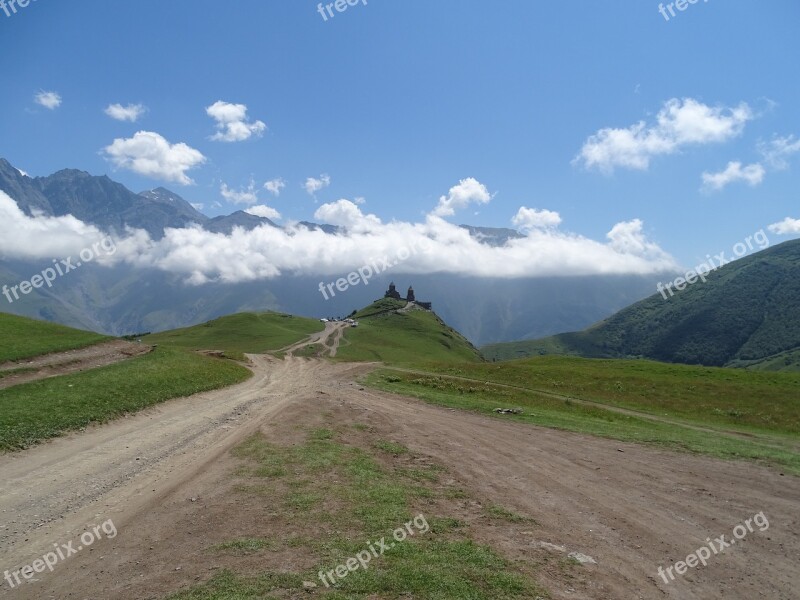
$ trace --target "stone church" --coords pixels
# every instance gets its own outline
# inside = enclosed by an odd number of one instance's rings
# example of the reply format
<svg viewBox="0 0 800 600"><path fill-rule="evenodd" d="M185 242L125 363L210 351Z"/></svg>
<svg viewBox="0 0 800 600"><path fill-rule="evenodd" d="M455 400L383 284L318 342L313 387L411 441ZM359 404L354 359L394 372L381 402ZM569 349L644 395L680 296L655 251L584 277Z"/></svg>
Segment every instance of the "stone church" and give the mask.
<svg viewBox="0 0 800 600"><path fill-rule="evenodd" d="M384 296L386 298L392 298L398 300L405 300L414 303L427 310L432 310L432 302L426 302L416 301L415 294L413 287L409 286L406 298L403 298L396 288L394 282L391 282L387 291Z"/></svg>

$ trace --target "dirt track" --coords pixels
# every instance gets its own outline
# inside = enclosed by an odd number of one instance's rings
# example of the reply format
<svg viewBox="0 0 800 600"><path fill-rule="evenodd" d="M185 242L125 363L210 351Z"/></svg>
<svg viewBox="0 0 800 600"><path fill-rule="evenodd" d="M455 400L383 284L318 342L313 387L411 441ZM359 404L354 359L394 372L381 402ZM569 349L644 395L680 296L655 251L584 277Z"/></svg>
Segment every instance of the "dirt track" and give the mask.
<svg viewBox="0 0 800 600"><path fill-rule="evenodd" d="M0 372L24 369L24 372L16 373L0 379L0 389L38 380L90 369L106 366L150 352L153 348L148 345L115 340L84 348L62 352L48 354L33 358L0 364Z"/></svg>
<svg viewBox="0 0 800 600"><path fill-rule="evenodd" d="M323 331L317 333L302 341L280 350L290 356L299 351L309 346L318 345L320 348L315 356L321 357L326 356L335 358L345 330L349 326L342 322L327 322Z"/></svg>
<svg viewBox="0 0 800 600"><path fill-rule="evenodd" d="M597 562L579 567L579 575L567 578L558 572L542 572L542 581L555 598L616 599L694 599L727 598L785 600L798 599L800 542L800 480L748 463L725 462L551 430L435 407L410 399L359 388L352 380L371 367L289 357L284 362L254 356L254 378L232 388L168 402L145 412L17 454L0 457L0 571L33 561L58 543L75 539L88 525L112 518L119 532L117 539L102 541L20 589L12 590L0 579L0 598L158 598L165 592L210 576L208 558L199 542L221 525L203 517L219 502L233 464L226 451L255 430L268 427L274 436L291 436L293 425L318 418L321 410L330 411L335 421L368 420L372 427L445 465L471 495L537 519L537 525L524 525L505 538L483 538L511 558L537 562L546 553L581 552ZM762 510L769 519L769 530L755 532L701 569L694 569L668 586L656 576L657 566L673 564L704 544L706 537L731 539L731 529ZM203 514L191 498L203 498ZM188 532L176 526L178 522L191 524Z"/></svg>

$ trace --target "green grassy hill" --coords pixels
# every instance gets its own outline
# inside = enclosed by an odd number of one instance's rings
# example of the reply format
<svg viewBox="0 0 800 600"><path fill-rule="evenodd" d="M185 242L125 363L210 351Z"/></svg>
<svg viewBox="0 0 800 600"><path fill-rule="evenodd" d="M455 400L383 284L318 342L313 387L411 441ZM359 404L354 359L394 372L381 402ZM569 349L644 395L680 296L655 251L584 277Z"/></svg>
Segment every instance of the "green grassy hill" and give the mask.
<svg viewBox="0 0 800 600"><path fill-rule="evenodd" d="M712 455L729 459L747 458L785 467L800 475L800 455L797 444L800 433L800 373L771 373L662 363L644 360L604 360L557 356L546 356L513 361L464 365L449 363L421 363L411 368L385 368L367 375L365 383L384 390L414 397L451 408L463 409L540 426ZM519 409L521 414L495 415L495 408Z"/></svg>
<svg viewBox="0 0 800 600"><path fill-rule="evenodd" d="M312 334L324 330L324 325L317 320L272 312L264 313L240 313L222 317L196 326L149 335L142 338L145 343L170 345L193 350L220 350L232 355L240 355L244 353L263 353L277 350L297 342Z"/></svg>
<svg viewBox="0 0 800 600"><path fill-rule="evenodd" d="M107 337L91 332L74 329L60 325L4 313L0 313L0 362L14 361L54 352L65 351L90 346L111 339Z"/></svg>
<svg viewBox="0 0 800 600"><path fill-rule="evenodd" d="M482 360L480 352L459 333L445 324L435 313L417 308L401 312L407 302L390 299L382 299L356 313L354 317L359 323L359 327L348 329L337 355L337 359L351 361L381 361L391 364L411 364L423 361L477 362Z"/></svg>
<svg viewBox="0 0 800 600"><path fill-rule="evenodd" d="M0 452L20 450L47 439L94 424L102 423L170 399L229 386L247 379L252 375L250 371L234 362L200 355L176 348L159 348L153 352L130 360L103 367L14 386L0 391Z"/></svg>
<svg viewBox="0 0 800 600"><path fill-rule="evenodd" d="M183 349L162 347L151 353L107 366L21 384L0 390L0 453L22 449L67 431L78 430L92 423L101 423L169 399L227 386L247 379L251 374L249 370L233 362L201 356ZM0 313L0 362L28 358L48 353L87 347L113 338L36 320Z"/></svg>
<svg viewBox="0 0 800 600"><path fill-rule="evenodd" d="M482 350L488 360L505 360L537 355L560 354L602 358L648 358L660 361L715 366L749 366L787 370L800 368L800 356L794 351L800 349L800 239L771 248L729 264L709 274L705 283L699 281L665 300L660 293L648 298L581 332L567 333L537 340L487 346Z"/></svg>

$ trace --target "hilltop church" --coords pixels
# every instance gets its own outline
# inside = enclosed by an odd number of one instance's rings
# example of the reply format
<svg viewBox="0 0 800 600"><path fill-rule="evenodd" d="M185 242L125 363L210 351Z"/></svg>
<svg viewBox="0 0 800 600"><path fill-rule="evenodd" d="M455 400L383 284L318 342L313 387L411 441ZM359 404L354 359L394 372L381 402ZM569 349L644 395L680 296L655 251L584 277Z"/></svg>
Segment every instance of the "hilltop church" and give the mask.
<svg viewBox="0 0 800 600"><path fill-rule="evenodd" d="M386 298L392 298L398 300L405 300L414 303L427 310L432 310L432 302L422 302L416 300L413 287L409 286L406 298L402 298L400 294L397 290L395 284L391 282L387 291L384 296Z"/></svg>

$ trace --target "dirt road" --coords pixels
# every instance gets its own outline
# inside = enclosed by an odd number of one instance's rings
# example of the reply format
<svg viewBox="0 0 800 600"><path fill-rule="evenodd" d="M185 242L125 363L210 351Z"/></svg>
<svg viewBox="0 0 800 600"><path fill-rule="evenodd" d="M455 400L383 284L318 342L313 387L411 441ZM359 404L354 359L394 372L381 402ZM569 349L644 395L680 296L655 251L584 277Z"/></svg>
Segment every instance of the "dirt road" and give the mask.
<svg viewBox="0 0 800 600"><path fill-rule="evenodd" d="M0 372L19 371L0 379L0 389L24 383L90 369L106 366L150 352L152 347L145 344L140 344L117 340L84 348L48 354L29 359L0 364Z"/></svg>
<svg viewBox="0 0 800 600"><path fill-rule="evenodd" d="M331 423L360 420L413 450L443 463L470 495L536 519L503 537L476 528L479 536L510 558L539 563L544 555L576 552L594 560L571 571L544 570L539 578L556 599L796 599L800 584L800 480L750 463L728 462L540 428L432 406L414 400L361 388L353 380L371 367L289 357L282 361L253 356L255 377L232 388L171 401L137 415L17 454L0 457L0 571L30 563L57 544L76 539L88 526L112 518L120 534L113 540L105 540L13 591L0 579L0 598L160 598L165 592L210 577L206 540L222 527L235 528L242 516L219 508L234 464L226 451L255 430L268 428L278 444L282 435L290 439L298 423L319 419L323 410ZM657 574L658 565L669 566L723 533L730 542L733 528L761 511L769 519L769 529L748 533L745 539L667 585Z"/></svg>
<svg viewBox="0 0 800 600"><path fill-rule="evenodd" d="M335 357L347 326L344 322L326 322L324 330L313 335L302 341L280 350L287 355L292 356L297 352L311 346L319 346L319 350L316 354L317 357Z"/></svg>

